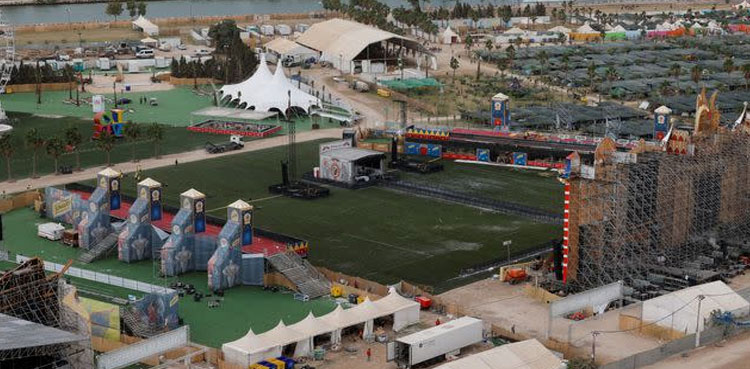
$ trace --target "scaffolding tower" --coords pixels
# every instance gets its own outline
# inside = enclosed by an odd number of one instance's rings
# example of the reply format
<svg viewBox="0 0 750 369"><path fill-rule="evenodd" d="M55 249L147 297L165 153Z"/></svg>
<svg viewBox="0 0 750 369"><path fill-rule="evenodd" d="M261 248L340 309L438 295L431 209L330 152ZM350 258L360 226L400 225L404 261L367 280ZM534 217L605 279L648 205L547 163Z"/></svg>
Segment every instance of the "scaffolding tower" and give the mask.
<svg viewBox="0 0 750 369"><path fill-rule="evenodd" d="M564 269L565 278L569 285L578 289L586 289L621 280L631 285L653 282L655 274L687 283L696 283L719 275L720 264L729 262L730 257L749 251L747 245L750 221L750 134L722 130L709 134L692 135L687 154L677 154L660 151L638 153L615 153L597 157L593 166L582 169L580 174L572 176L566 184L567 227L565 231L567 259Z"/></svg>
<svg viewBox="0 0 750 369"><path fill-rule="evenodd" d="M41 336L37 345L20 346L10 350L0 350L0 367L24 367L33 368L40 367L55 368L60 365L69 365L74 369L85 369L93 367L93 353L90 346L89 332L85 330L81 317L64 305L59 297L70 287L60 278L68 267L58 273L46 275L43 262L40 258L33 258L0 275L0 314L65 332L73 333L83 338L67 342L44 344Z"/></svg>

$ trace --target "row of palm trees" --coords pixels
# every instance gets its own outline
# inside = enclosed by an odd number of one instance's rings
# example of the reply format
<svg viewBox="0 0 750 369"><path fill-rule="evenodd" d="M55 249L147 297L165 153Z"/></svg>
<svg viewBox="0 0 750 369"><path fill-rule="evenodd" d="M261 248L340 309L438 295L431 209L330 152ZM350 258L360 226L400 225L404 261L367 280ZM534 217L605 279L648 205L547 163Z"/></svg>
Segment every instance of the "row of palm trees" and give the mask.
<svg viewBox="0 0 750 369"><path fill-rule="evenodd" d="M32 152L32 178L38 178L37 167L37 156L41 150L54 160L54 173L59 174L60 168L58 164L61 156L67 153L75 153L75 171L81 171L80 156L80 147L83 142L83 136L77 127L69 127L61 135L45 138L37 128L31 128L26 131L23 142ZM157 123L145 125L130 122L125 124L123 134L124 138L131 146L131 158L133 162L137 161L136 154L136 143L144 138L154 143L154 157L159 158L159 146L164 137L164 127ZM11 160L16 153L17 143L11 132L0 137L0 154L6 162L7 180L12 180ZM107 130L103 130L95 142L96 148L106 154L106 166L111 166L111 153L118 139Z"/></svg>

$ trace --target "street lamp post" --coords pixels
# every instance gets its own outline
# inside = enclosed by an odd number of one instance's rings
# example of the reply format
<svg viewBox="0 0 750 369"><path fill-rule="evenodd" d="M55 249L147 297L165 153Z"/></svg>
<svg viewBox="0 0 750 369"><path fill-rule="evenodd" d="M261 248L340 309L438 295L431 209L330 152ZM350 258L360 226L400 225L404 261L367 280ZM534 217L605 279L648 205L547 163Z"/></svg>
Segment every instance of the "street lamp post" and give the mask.
<svg viewBox="0 0 750 369"><path fill-rule="evenodd" d="M702 319L701 314L701 306L702 300L706 297L703 295L698 295L698 304L696 322L695 346L695 348L698 348L700 344L700 332L701 334L700 320Z"/></svg>
<svg viewBox="0 0 750 369"><path fill-rule="evenodd" d="M509 264L510 260L510 247L512 244L512 240L505 240L507 241L503 241L503 246L505 246L507 251L507 261Z"/></svg>

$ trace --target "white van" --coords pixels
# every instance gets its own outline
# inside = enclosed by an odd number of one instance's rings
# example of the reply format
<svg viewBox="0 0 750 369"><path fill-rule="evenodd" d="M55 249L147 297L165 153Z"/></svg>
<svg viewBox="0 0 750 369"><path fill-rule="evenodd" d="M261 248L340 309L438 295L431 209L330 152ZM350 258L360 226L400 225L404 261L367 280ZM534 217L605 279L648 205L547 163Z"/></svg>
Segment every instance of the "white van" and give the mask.
<svg viewBox="0 0 750 369"><path fill-rule="evenodd" d="M136 58L143 59L147 59L154 58L154 50L152 49L143 49L136 52Z"/></svg>
<svg viewBox="0 0 750 369"><path fill-rule="evenodd" d="M38 236L53 241L61 240L65 227L58 223L53 223L52 222L48 223L38 224Z"/></svg>

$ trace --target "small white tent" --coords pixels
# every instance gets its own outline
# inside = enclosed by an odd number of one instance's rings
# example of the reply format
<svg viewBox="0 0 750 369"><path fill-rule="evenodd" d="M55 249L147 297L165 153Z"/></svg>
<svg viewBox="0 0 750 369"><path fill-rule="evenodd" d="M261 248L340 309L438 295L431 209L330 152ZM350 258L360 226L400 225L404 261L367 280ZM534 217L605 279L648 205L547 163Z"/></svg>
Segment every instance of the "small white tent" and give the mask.
<svg viewBox="0 0 750 369"><path fill-rule="evenodd" d="M449 44L460 43L460 38L458 34L452 30L450 26L448 26L442 33L442 40L443 44Z"/></svg>
<svg viewBox="0 0 750 369"><path fill-rule="evenodd" d="M419 303L413 300L400 296L395 289L396 288L391 287L387 296L373 302L381 312L388 315L392 314L394 315L393 324L393 331L399 331L409 325L414 324L419 322L420 307Z"/></svg>
<svg viewBox="0 0 750 369"><path fill-rule="evenodd" d="M142 31L149 36L154 36L159 34L159 27L141 15L131 23L134 30Z"/></svg>
<svg viewBox="0 0 750 369"><path fill-rule="evenodd" d="M580 34L599 34L599 32L594 29L590 26L588 22L582 26L577 29L576 32Z"/></svg>
<svg viewBox="0 0 750 369"><path fill-rule="evenodd" d="M570 33L571 33L571 29L568 28L563 26L557 26L552 28L551 28L546 32L553 33L561 33L567 35Z"/></svg>

